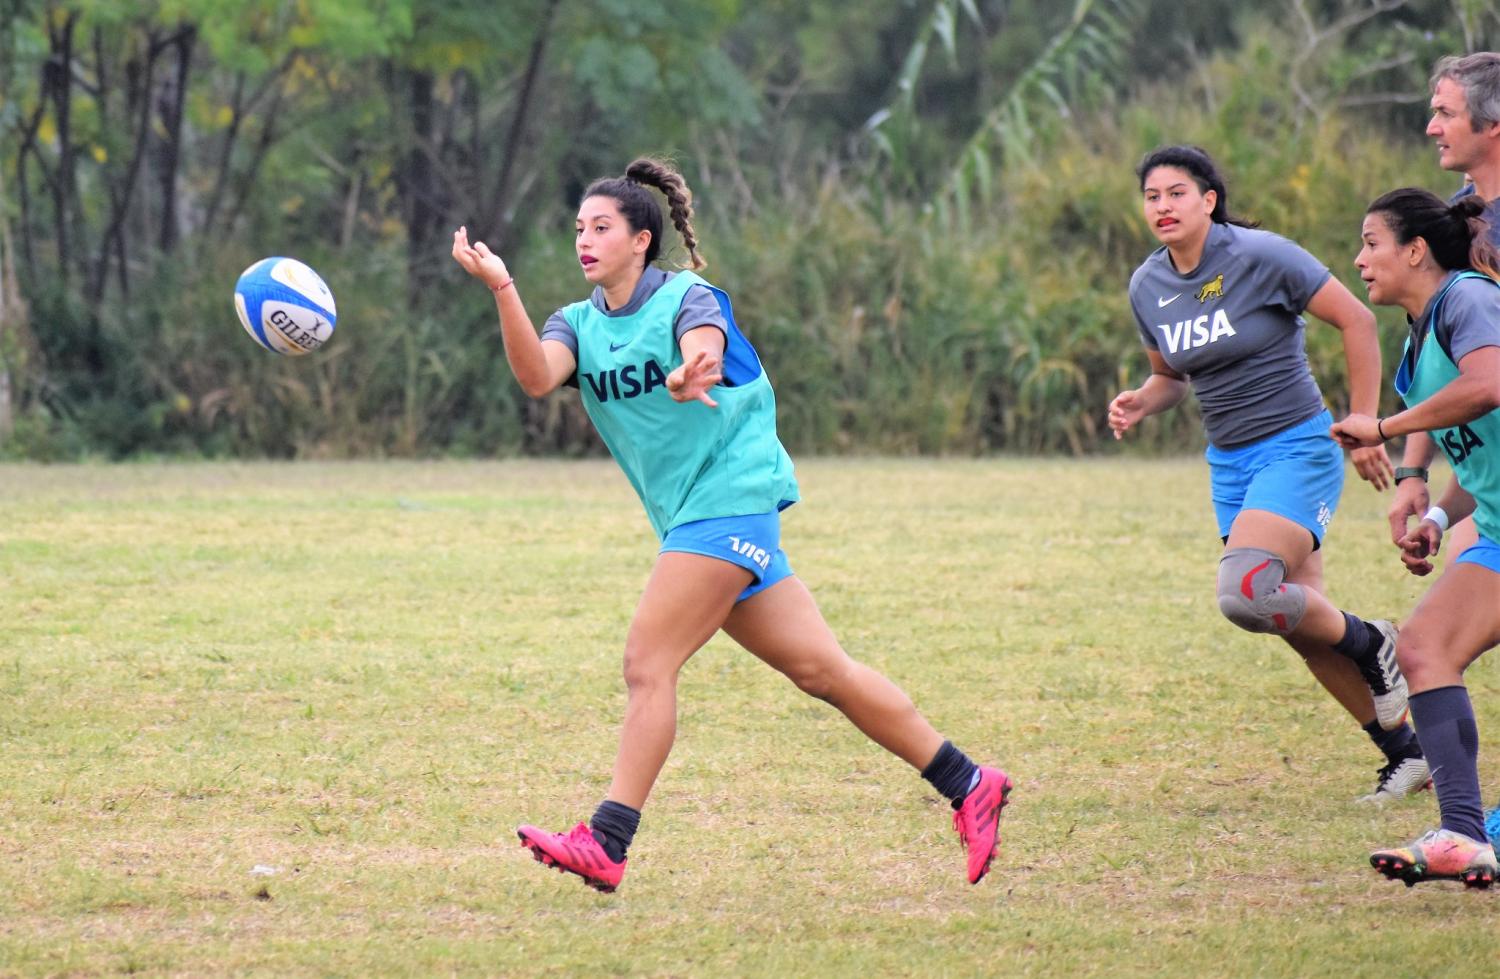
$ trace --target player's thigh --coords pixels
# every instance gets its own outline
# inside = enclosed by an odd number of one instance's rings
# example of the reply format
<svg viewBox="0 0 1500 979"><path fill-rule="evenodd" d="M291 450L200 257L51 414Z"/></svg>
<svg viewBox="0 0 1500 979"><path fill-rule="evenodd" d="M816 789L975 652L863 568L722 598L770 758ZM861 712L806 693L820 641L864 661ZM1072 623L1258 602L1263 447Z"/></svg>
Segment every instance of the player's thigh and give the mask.
<svg viewBox="0 0 1500 979"><path fill-rule="evenodd" d="M668 670L674 672L723 626L738 597L754 577L743 567L712 557L676 551L660 553L633 617L626 643L626 669Z"/></svg>
<svg viewBox="0 0 1500 979"><path fill-rule="evenodd" d="M1266 551L1279 557L1286 566L1289 578L1302 571L1314 552L1312 535L1305 526L1281 514L1259 509L1245 509L1235 518L1226 542L1226 549L1249 548Z"/></svg>
<svg viewBox="0 0 1500 979"><path fill-rule="evenodd" d="M1456 562L1449 565L1421 600L1401 630L1396 647L1403 671L1409 671L1416 682L1425 667L1461 672L1484 652L1500 641L1500 572L1476 563Z"/></svg>
<svg viewBox="0 0 1500 979"><path fill-rule="evenodd" d="M823 616L810 592L799 578L791 576L737 604L724 623L724 631L754 655L800 684L818 679L829 680L847 668L850 661Z"/></svg>
<svg viewBox="0 0 1500 979"><path fill-rule="evenodd" d="M1310 589L1320 594L1324 594L1323 550L1315 550L1310 553L1294 571L1289 573L1286 580L1291 583L1297 584Z"/></svg>

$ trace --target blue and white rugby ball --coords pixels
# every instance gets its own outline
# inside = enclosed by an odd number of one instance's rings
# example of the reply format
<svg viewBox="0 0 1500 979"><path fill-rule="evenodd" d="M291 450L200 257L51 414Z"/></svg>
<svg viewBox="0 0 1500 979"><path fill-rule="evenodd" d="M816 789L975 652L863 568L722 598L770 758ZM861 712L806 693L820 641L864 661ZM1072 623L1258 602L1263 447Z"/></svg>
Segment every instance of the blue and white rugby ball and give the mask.
<svg viewBox="0 0 1500 979"><path fill-rule="evenodd" d="M269 257L254 264L241 273L235 289L235 307L243 327L261 346L277 354L299 356L318 350L333 334L337 317L334 297L323 279L307 265L295 259L284 257Z"/></svg>

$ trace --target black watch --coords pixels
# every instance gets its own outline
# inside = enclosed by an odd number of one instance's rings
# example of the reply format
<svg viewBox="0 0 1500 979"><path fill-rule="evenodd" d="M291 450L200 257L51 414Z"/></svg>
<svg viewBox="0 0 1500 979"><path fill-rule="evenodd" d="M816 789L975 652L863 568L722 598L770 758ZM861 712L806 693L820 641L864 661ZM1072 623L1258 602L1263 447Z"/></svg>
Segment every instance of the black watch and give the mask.
<svg viewBox="0 0 1500 979"><path fill-rule="evenodd" d="M1394 481L1397 485L1404 479L1413 477L1421 479L1424 482L1428 481L1429 475L1429 470L1425 467L1417 467L1399 466L1394 471Z"/></svg>

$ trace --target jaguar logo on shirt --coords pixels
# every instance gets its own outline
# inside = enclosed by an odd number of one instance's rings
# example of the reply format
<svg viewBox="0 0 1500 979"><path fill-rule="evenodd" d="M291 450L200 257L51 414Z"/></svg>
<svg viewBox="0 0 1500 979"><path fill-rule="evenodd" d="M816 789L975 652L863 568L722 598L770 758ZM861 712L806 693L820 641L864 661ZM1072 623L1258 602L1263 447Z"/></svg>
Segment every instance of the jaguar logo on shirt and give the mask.
<svg viewBox="0 0 1500 979"><path fill-rule="evenodd" d="M1204 285L1197 294L1197 298L1201 304L1211 298L1222 299L1225 293L1224 275L1221 273Z"/></svg>

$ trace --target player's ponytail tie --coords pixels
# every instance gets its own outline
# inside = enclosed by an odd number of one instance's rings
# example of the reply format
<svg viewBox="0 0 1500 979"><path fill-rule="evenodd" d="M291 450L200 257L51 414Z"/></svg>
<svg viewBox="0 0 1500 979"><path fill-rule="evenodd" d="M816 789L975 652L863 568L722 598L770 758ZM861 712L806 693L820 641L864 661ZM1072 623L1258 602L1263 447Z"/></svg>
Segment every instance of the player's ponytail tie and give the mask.
<svg viewBox="0 0 1500 979"><path fill-rule="evenodd" d="M1487 208L1483 199L1476 194L1470 194L1453 203L1448 209L1450 215L1456 219L1463 222L1482 216Z"/></svg>

